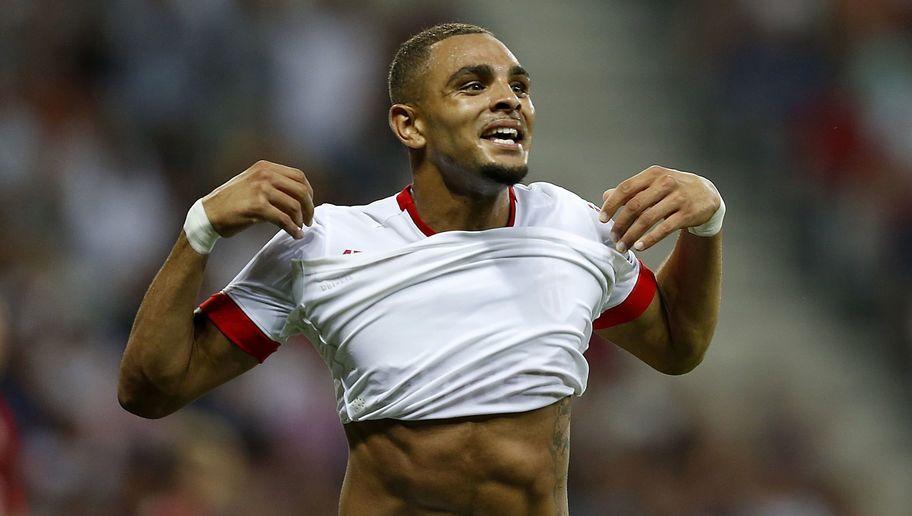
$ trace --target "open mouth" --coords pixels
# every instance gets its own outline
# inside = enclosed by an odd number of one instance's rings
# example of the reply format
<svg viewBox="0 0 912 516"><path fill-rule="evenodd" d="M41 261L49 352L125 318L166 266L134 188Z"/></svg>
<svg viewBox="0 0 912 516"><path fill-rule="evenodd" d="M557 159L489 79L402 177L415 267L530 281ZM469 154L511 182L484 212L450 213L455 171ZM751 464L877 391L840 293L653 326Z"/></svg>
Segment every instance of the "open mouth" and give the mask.
<svg viewBox="0 0 912 516"><path fill-rule="evenodd" d="M515 127L495 126L489 128L482 133L481 138L504 148L519 149L524 137L524 134L521 128Z"/></svg>

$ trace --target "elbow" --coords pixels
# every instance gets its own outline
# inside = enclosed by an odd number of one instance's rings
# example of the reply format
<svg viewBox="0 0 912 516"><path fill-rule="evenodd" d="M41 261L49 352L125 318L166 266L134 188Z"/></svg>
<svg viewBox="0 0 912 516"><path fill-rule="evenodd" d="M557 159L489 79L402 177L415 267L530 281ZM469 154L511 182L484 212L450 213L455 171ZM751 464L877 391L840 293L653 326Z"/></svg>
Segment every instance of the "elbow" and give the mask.
<svg viewBox="0 0 912 516"><path fill-rule="evenodd" d="M658 369L662 373L673 376L678 376L689 373L702 363L709 343L708 340L704 342L690 343L686 346L675 347L680 350L676 352Z"/></svg>
<svg viewBox="0 0 912 516"><path fill-rule="evenodd" d="M689 360L677 360L664 365L659 371L667 375L674 376L678 376L686 374L695 369L702 361L702 357Z"/></svg>
<svg viewBox="0 0 912 516"><path fill-rule="evenodd" d="M175 410L167 410L164 406L145 403L135 398L122 395L119 391L118 396L118 402L123 409L137 416L147 419L159 419L171 414Z"/></svg>
<svg viewBox="0 0 912 516"><path fill-rule="evenodd" d="M123 375L118 386L117 398L120 405L123 409L137 416L148 419L160 419L170 414L176 410L170 406L173 405L163 400L156 400L154 396L143 395L138 389L130 387L130 382L124 380Z"/></svg>

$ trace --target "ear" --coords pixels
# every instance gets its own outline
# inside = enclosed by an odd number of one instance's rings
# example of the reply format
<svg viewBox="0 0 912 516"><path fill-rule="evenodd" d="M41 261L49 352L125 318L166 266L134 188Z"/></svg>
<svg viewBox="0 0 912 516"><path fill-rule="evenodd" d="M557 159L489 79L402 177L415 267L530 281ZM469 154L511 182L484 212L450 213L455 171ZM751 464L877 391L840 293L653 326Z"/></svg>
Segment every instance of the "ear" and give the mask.
<svg viewBox="0 0 912 516"><path fill-rule="evenodd" d="M420 149L424 147L426 143L426 139L422 133L423 125L417 118L417 111L415 107L405 104L393 104L389 110L389 124L391 129L400 142L410 149Z"/></svg>

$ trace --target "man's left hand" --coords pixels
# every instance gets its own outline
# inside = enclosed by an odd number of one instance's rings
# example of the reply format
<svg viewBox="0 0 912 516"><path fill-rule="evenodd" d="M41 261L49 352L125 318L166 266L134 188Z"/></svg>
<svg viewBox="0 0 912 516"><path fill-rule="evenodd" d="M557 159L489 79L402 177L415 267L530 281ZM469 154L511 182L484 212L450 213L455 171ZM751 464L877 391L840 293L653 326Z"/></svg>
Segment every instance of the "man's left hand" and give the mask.
<svg viewBox="0 0 912 516"><path fill-rule="evenodd" d="M615 219L612 235L619 251L624 252L631 247L639 251L647 249L676 230L698 226L709 220L721 204L721 196L711 181L697 175L654 165L621 183L616 187L605 191L603 195L604 201L599 217L602 222L607 222L619 208L623 208Z"/></svg>

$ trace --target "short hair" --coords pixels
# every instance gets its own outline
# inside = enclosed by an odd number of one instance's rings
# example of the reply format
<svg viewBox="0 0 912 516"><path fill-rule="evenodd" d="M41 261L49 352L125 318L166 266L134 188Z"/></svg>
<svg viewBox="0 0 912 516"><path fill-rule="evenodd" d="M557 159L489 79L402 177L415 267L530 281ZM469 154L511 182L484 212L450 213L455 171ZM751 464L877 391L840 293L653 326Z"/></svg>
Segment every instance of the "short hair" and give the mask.
<svg viewBox="0 0 912 516"><path fill-rule="evenodd" d="M451 22L440 24L427 28L416 34L400 45L391 63L388 76L388 86L390 101L394 104L416 101L419 96L416 80L423 70L430 54L429 47L438 42L457 35L476 34L487 34L493 36L492 32L485 28L471 24Z"/></svg>

